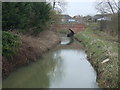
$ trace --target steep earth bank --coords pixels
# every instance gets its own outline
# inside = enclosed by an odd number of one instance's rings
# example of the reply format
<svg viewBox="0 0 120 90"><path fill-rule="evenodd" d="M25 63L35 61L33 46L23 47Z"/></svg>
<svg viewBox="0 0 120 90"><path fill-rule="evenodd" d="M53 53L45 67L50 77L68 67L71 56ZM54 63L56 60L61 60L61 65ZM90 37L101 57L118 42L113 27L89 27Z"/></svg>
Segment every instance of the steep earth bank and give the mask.
<svg viewBox="0 0 120 90"><path fill-rule="evenodd" d="M58 36L55 32L51 31L43 31L45 32L41 32L37 37L28 36L24 35L19 35L22 41L22 44L20 49L12 59L8 59L4 57L2 57L2 76L3 78L7 76L13 71L17 68L28 64L31 62L38 60L40 60L40 59L45 52L50 50L51 49L57 44L61 41L60 40Z"/></svg>

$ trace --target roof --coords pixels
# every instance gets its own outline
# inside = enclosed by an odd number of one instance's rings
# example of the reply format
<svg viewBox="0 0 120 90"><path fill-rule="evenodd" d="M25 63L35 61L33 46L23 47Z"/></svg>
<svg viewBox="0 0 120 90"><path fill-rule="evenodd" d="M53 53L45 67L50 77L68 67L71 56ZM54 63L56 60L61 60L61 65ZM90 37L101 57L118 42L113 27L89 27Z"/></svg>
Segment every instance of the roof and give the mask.
<svg viewBox="0 0 120 90"><path fill-rule="evenodd" d="M71 19L72 17L68 15L60 15L64 18Z"/></svg>
<svg viewBox="0 0 120 90"><path fill-rule="evenodd" d="M97 19L98 21L103 20L105 20L110 21L111 19L111 17L109 17L105 16L105 17Z"/></svg>
<svg viewBox="0 0 120 90"><path fill-rule="evenodd" d="M98 14L94 16L93 15L93 19L99 19L105 17L109 17L113 14Z"/></svg>

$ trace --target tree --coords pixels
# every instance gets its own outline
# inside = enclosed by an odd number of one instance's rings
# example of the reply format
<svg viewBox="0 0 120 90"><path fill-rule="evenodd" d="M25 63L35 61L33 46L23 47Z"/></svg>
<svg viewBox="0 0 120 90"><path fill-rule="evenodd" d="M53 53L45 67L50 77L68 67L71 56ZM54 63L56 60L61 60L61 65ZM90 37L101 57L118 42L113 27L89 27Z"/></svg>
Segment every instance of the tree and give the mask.
<svg viewBox="0 0 120 90"><path fill-rule="evenodd" d="M96 1L96 6L94 7L98 10L97 11L103 14L107 13L111 13L115 14L115 11L116 13L119 9L120 11L120 9L116 1L115 0L109 1L111 0L98 0L100 1Z"/></svg>
<svg viewBox="0 0 120 90"><path fill-rule="evenodd" d="M48 22L50 21L52 17L51 16L51 12L52 8L51 5L45 2L3 2L2 9L2 16L3 16L2 18L3 30L12 30L17 29L17 30L21 29L25 31L26 30L31 29L29 28L34 28L33 31L33 33L37 33L36 34L43 30L47 23Z"/></svg>
<svg viewBox="0 0 120 90"><path fill-rule="evenodd" d="M52 5L53 9L57 11L59 13L60 12L64 12L66 8L65 8L67 4L64 0L49 0L49 1Z"/></svg>
<svg viewBox="0 0 120 90"><path fill-rule="evenodd" d="M117 3L116 0L111 0L113 1L107 0L100 0L100 1L96 3L96 8L98 11L99 12L103 15L104 19L105 17L109 17L112 19L108 20L101 20L100 22L100 26L101 30L106 32L112 35L117 35L118 33L118 23L119 25L118 20L118 12L120 9L120 8Z"/></svg>

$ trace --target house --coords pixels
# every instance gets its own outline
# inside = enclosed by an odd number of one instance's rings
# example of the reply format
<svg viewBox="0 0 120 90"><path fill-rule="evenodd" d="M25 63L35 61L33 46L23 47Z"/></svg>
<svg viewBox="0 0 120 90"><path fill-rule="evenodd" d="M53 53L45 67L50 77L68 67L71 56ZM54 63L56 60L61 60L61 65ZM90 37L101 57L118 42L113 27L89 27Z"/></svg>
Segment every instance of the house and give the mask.
<svg viewBox="0 0 120 90"><path fill-rule="evenodd" d="M71 18L72 19L68 19L68 22L76 22L76 20Z"/></svg>
<svg viewBox="0 0 120 90"><path fill-rule="evenodd" d="M101 18L103 18L103 15L101 14L96 14L98 15L93 16L93 20L96 21Z"/></svg>
<svg viewBox="0 0 120 90"><path fill-rule="evenodd" d="M76 19L71 17L72 16L66 15L59 15L59 19L60 19L62 23L74 23L78 21Z"/></svg>
<svg viewBox="0 0 120 90"><path fill-rule="evenodd" d="M113 18L109 16L105 16L105 17L97 19L97 21L101 21L102 20L107 21L111 21L111 18Z"/></svg>
<svg viewBox="0 0 120 90"><path fill-rule="evenodd" d="M78 23L84 23L84 20L82 16L78 15L77 15L73 17L76 21Z"/></svg>
<svg viewBox="0 0 120 90"><path fill-rule="evenodd" d="M72 20L72 17L68 15L59 15L59 19L60 18L62 22L69 22L70 20L71 18Z"/></svg>
<svg viewBox="0 0 120 90"><path fill-rule="evenodd" d="M92 19L93 21L92 16L88 15L83 17L85 21L92 21Z"/></svg>
<svg viewBox="0 0 120 90"><path fill-rule="evenodd" d="M98 14L94 16L93 17L94 21L99 21L103 20L110 21L112 17L112 14Z"/></svg>

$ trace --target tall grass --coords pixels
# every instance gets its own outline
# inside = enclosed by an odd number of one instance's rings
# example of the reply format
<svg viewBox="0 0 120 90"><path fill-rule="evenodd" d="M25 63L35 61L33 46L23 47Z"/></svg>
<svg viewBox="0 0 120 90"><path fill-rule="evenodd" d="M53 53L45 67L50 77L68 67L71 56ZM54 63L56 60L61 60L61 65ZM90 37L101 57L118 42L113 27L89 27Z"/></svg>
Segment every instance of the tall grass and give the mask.
<svg viewBox="0 0 120 90"><path fill-rule="evenodd" d="M94 25L90 25L90 28L88 25L88 28L83 32L78 33L76 36L84 45L86 49L88 57L92 64L96 70L98 75L98 79L97 80L99 84L100 87L109 88L117 88L118 86L118 81L119 83L118 79L119 75L118 74L118 47L119 43L117 42L115 41L117 41L115 37L110 36L107 34L103 32L95 30L93 30L91 29L95 26ZM102 62L107 59L109 59L109 61L105 63L102 63Z"/></svg>

